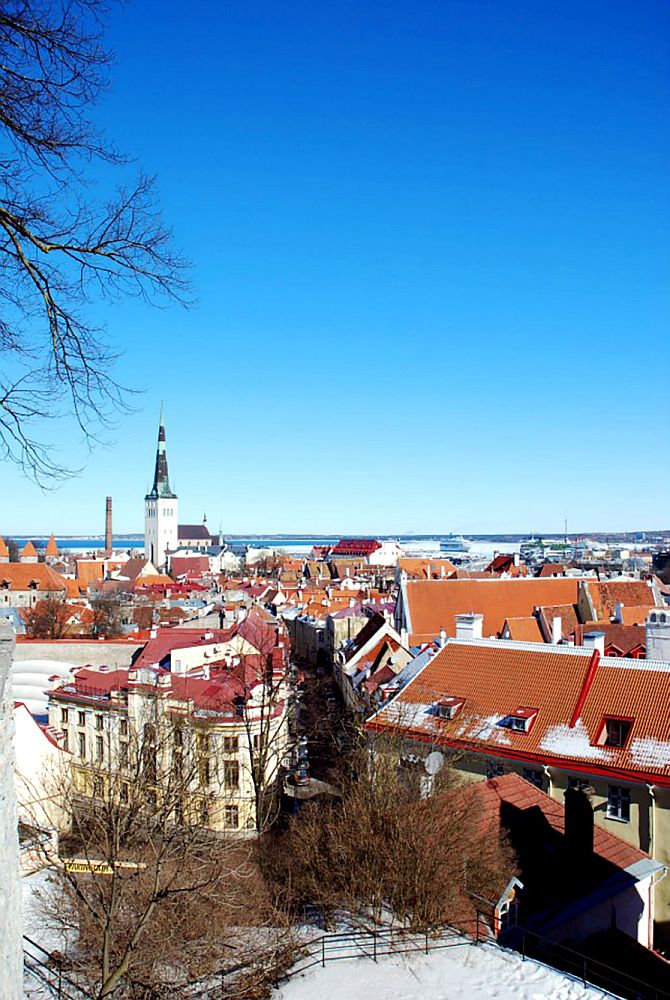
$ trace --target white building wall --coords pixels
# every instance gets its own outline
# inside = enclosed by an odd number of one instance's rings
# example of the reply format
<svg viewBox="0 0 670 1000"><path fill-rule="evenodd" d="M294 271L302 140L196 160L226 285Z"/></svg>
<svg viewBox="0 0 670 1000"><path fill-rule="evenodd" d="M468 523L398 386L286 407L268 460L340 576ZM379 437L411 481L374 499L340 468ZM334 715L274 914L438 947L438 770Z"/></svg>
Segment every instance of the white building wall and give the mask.
<svg viewBox="0 0 670 1000"><path fill-rule="evenodd" d="M158 569L163 570L166 564L166 552L178 549L178 498L145 498L145 555Z"/></svg>
<svg viewBox="0 0 670 1000"><path fill-rule="evenodd" d="M14 780L14 725L13 702L11 687L11 666L14 643L14 633L8 623L0 622L0 871L2 875L0 882L0 1000L20 1000L23 996L23 973L21 891L19 875L19 860L17 823L18 819Z"/></svg>

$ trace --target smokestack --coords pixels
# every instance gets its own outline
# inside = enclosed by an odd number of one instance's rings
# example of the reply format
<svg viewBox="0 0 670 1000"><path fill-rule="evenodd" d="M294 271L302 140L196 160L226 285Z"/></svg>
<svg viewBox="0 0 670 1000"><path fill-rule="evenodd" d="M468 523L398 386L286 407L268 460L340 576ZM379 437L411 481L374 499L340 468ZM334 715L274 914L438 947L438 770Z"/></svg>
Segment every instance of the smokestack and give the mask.
<svg viewBox="0 0 670 1000"><path fill-rule="evenodd" d="M105 533L105 553L108 558L112 555L113 544L112 539L112 497L107 495L106 500Z"/></svg>

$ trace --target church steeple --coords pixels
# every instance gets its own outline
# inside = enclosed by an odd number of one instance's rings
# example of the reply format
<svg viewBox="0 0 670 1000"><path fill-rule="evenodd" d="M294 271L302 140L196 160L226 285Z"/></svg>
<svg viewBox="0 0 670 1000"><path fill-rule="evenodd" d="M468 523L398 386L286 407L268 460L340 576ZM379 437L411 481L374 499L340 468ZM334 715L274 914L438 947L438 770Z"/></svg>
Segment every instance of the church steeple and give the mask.
<svg viewBox="0 0 670 1000"><path fill-rule="evenodd" d="M153 486L151 490L147 495L147 499L155 499L160 498L175 499L176 495L170 488L166 448L166 439L163 409L163 404L161 404L158 438Z"/></svg>

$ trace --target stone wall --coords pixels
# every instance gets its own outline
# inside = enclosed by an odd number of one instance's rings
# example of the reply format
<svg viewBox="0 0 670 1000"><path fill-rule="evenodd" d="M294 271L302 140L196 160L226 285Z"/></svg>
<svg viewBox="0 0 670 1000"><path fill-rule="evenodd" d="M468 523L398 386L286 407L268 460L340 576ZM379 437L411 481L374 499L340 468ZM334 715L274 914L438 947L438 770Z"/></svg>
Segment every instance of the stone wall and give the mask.
<svg viewBox="0 0 670 1000"><path fill-rule="evenodd" d="M23 995L23 972L21 894L21 886L19 877L17 815L14 780L14 718L10 674L14 643L14 634L11 625L3 621L0 625L0 871L3 875L0 879L0 1000L19 1000Z"/></svg>
<svg viewBox="0 0 670 1000"><path fill-rule="evenodd" d="M124 669L130 666L134 654L143 647L144 643L102 641L62 640L33 640L17 643L15 657L16 661L21 662L28 660L48 660L75 665L79 667L90 665L95 667L106 666Z"/></svg>

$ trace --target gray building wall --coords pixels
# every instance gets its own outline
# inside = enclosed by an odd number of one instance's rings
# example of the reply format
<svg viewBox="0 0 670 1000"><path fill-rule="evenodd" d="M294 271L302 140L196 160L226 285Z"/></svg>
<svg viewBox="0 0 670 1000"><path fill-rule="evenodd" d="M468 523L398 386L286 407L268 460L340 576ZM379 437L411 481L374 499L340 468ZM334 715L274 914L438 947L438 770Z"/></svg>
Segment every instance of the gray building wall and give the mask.
<svg viewBox="0 0 670 1000"><path fill-rule="evenodd" d="M90 665L95 667L106 666L124 669L129 666L135 653L144 646L145 642L133 643L95 642L59 640L45 641L34 640L27 642L19 642L16 647L15 658L18 663L28 660L52 660L56 662L73 664L79 667Z"/></svg>

